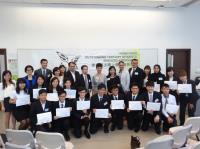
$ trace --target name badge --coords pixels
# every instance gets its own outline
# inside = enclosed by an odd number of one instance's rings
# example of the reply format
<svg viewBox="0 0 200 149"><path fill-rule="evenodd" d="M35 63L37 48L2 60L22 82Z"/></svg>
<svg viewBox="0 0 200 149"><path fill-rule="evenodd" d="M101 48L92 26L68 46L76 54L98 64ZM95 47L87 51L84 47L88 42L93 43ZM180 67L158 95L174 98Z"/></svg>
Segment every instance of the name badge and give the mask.
<svg viewBox="0 0 200 149"><path fill-rule="evenodd" d="M44 111L46 112L50 110L48 109L47 107Z"/></svg>
<svg viewBox="0 0 200 149"><path fill-rule="evenodd" d="M159 80L163 80L163 78L161 77L159 77Z"/></svg>
<svg viewBox="0 0 200 149"><path fill-rule="evenodd" d="M135 72L135 75L139 75L139 73L137 72Z"/></svg>
<svg viewBox="0 0 200 149"><path fill-rule="evenodd" d="M104 106L107 105L107 101L106 103L105 101Z"/></svg>

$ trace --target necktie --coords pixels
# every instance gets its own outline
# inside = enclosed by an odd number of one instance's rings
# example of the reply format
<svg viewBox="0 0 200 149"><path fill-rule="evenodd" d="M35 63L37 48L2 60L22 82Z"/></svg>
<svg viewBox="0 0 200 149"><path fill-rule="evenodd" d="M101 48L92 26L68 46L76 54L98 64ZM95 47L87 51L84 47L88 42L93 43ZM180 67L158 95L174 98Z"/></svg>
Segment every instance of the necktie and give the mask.
<svg viewBox="0 0 200 149"><path fill-rule="evenodd" d="M85 80L85 85L86 89L88 89L88 85L89 87L88 82L87 76L85 76L84 82Z"/></svg>
<svg viewBox="0 0 200 149"><path fill-rule="evenodd" d="M42 74L44 76L46 76L46 72L45 69L43 69Z"/></svg>
<svg viewBox="0 0 200 149"><path fill-rule="evenodd" d="M152 102L153 102L153 95L151 93L149 96L149 101Z"/></svg>
<svg viewBox="0 0 200 149"><path fill-rule="evenodd" d="M132 100L134 101L135 100L135 96L132 96Z"/></svg>
<svg viewBox="0 0 200 149"><path fill-rule="evenodd" d="M63 106L65 105L61 104L61 108L65 107Z"/></svg>
<svg viewBox="0 0 200 149"><path fill-rule="evenodd" d="M166 110L166 106L168 102L168 99L167 101L168 97L165 97L165 103L164 107Z"/></svg>
<svg viewBox="0 0 200 149"><path fill-rule="evenodd" d="M99 101L101 102L103 99L101 96Z"/></svg>
<svg viewBox="0 0 200 149"><path fill-rule="evenodd" d="M118 100L117 97L118 96L115 96L115 100Z"/></svg>

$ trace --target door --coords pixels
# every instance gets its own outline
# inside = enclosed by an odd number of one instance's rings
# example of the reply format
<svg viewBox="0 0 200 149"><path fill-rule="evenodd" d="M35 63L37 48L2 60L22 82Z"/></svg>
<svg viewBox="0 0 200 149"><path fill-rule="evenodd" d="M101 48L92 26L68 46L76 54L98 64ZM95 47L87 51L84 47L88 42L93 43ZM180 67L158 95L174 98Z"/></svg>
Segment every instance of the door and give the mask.
<svg viewBox="0 0 200 149"><path fill-rule="evenodd" d="M166 56L166 67L170 67L170 66L174 68L176 77L178 75L177 73L181 70L185 70L187 73L189 79L190 77L190 72L191 56L191 49L167 49Z"/></svg>
<svg viewBox="0 0 200 149"><path fill-rule="evenodd" d="M2 75L3 71L7 69L7 62L6 53L6 49L0 49L0 83L2 80Z"/></svg>

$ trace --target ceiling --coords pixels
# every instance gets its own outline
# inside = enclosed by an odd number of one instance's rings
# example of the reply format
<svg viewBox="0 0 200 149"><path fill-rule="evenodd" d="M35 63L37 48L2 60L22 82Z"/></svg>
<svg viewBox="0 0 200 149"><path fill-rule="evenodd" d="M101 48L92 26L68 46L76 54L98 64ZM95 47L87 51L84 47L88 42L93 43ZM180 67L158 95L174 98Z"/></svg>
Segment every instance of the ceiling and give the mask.
<svg viewBox="0 0 200 149"><path fill-rule="evenodd" d="M28 3L39 4L43 4L62 5L89 5L106 6L120 6L139 7L179 7L185 7L197 5L200 5L200 0L0 0L0 2L5 3Z"/></svg>

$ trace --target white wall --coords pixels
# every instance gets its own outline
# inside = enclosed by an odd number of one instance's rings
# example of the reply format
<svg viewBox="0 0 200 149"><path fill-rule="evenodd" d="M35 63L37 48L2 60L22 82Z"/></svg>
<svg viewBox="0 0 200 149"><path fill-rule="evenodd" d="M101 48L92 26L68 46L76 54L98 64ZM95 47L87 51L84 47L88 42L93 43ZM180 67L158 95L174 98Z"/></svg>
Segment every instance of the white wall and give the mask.
<svg viewBox="0 0 200 149"><path fill-rule="evenodd" d="M200 64L198 61L200 54L199 50L200 44L200 20L199 18L200 10L198 6L191 8L161 9L130 9L118 8L114 9L108 8L84 8L64 7L60 6L58 7L35 5L28 5L0 4L0 48L6 48L8 51L8 58L17 57L17 48L38 49L48 49L87 48L149 48L159 48L159 63L165 72L166 60L166 48L192 48L191 74L193 79L196 75L195 72L197 68L200 68Z"/></svg>

